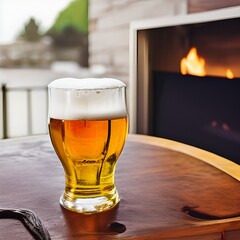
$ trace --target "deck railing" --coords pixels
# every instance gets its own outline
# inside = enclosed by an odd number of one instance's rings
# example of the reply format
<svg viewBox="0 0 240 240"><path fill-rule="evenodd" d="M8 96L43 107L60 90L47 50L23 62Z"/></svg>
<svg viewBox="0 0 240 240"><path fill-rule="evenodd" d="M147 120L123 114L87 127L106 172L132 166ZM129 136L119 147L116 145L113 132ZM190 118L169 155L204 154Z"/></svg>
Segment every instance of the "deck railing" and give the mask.
<svg viewBox="0 0 240 240"><path fill-rule="evenodd" d="M46 102L45 110L46 108L46 115L47 117L48 101L48 96L47 87L20 87L8 88L6 84L2 84L1 86L2 98L2 129L3 127L2 134L2 138L6 139L6 138L10 137L8 132L9 128L8 124L9 122L9 118L8 114L9 110L8 108L10 107L8 102L8 98L7 96L9 92L26 92L27 98L27 107L26 105L27 111L27 131L26 135L33 135L33 126L32 99L32 95L33 91L38 91L36 90L44 91L46 99L43 100ZM41 100L42 99L38 100L41 101Z"/></svg>

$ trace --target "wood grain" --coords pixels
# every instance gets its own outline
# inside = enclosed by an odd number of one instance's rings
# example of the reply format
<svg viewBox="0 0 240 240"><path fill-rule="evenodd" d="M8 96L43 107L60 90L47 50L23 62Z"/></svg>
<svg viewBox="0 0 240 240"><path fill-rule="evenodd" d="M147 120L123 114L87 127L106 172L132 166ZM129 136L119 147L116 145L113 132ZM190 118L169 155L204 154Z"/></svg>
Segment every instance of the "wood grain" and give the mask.
<svg viewBox="0 0 240 240"><path fill-rule="evenodd" d="M240 191L239 176L240 170L239 166L227 160L202 150L179 143L163 139L146 136L134 135L129 135L126 145L117 164L116 183L121 199L120 204L111 211L93 215L84 215L71 212L60 207L59 199L64 187L64 174L60 163L52 147L48 136L44 136L0 141L0 208L23 208L32 210L42 221L50 233L53 240L73 239L95 240L124 239L142 239L211 240L223 239L222 235L224 231L230 236L233 231L240 229L240 217L226 218L223 216L240 215ZM11 236L7 239L32 239L20 223L15 220L0 220L0 236ZM193 218L181 210L187 206L200 212L216 216L222 216L223 220L209 220ZM109 227L114 222L120 223L126 226L126 231L121 234Z"/></svg>

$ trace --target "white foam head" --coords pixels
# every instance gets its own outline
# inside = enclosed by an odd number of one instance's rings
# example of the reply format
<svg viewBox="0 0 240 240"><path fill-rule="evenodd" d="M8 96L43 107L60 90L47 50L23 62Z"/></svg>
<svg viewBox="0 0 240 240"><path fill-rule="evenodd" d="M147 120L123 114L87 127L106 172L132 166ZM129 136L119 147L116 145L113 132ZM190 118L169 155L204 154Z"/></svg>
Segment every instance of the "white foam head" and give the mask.
<svg viewBox="0 0 240 240"><path fill-rule="evenodd" d="M69 120L81 120L86 119L90 120L109 119L113 119L125 117L127 116L125 97L125 89L126 85L119 80L111 78L87 78L83 79L69 78L62 78L53 81L48 85L49 93L49 117L51 118Z"/></svg>

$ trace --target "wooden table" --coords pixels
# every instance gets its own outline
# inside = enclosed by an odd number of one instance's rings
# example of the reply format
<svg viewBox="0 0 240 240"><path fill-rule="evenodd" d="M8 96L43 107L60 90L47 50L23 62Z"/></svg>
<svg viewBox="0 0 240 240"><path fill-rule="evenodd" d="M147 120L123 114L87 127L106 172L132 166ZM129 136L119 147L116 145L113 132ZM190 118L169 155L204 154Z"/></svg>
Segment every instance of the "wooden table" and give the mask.
<svg viewBox="0 0 240 240"><path fill-rule="evenodd" d="M129 135L124 149L118 162L116 174L116 183L121 199L120 204L115 208L107 212L93 215L84 215L71 212L62 208L59 204L59 199L64 187L64 175L62 167L53 149L48 136L41 136L0 141L0 208L23 208L32 210L41 220L49 232L53 240L70 240L81 239L85 240L134 239L142 239L209 240L240 239L240 166L208 152L176 142L164 139L138 135ZM10 219L0 219L0 239L15 239L21 240L33 239L19 221ZM126 231L112 228L114 221L126 227Z"/></svg>

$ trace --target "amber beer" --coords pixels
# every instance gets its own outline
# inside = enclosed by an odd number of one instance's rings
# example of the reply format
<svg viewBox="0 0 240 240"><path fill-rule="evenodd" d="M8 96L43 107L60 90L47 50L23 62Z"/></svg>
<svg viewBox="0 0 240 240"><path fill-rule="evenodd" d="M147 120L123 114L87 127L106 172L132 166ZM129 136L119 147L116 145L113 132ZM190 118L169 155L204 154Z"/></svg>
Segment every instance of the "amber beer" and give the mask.
<svg viewBox="0 0 240 240"><path fill-rule="evenodd" d="M125 85L118 80L112 79L59 79L49 85L49 132L53 146L64 168L66 183L64 192L60 199L61 205L70 210L83 213L93 213L107 210L115 206L119 201L118 193L114 183L114 176L117 160L121 152L124 145L128 129L128 123L125 100Z"/></svg>

